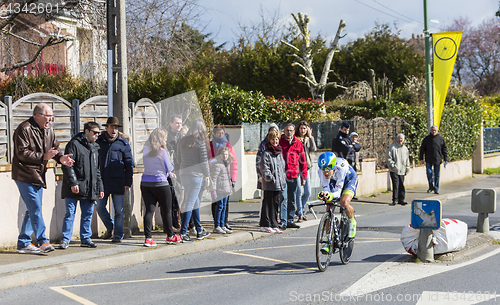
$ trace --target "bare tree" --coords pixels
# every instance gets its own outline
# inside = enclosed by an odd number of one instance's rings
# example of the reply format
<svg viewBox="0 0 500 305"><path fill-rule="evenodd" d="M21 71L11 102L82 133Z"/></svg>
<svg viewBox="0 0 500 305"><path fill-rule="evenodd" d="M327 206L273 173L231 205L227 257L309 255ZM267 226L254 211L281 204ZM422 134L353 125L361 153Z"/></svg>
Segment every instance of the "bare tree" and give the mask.
<svg viewBox="0 0 500 305"><path fill-rule="evenodd" d="M258 41L267 46L273 47L277 46L282 38L288 30L285 22L281 15L279 6L272 12L264 9L261 4L259 11L260 11L260 21L256 23L253 22L248 24L241 21L238 22L239 35L238 33L239 41L245 44L252 44Z"/></svg>
<svg viewBox="0 0 500 305"><path fill-rule="evenodd" d="M313 69L313 59L318 50L313 51L314 47L311 43L310 32L308 28L309 21L309 17L300 13L296 15L292 13L292 15L299 29L302 39L302 44L300 49L292 44L283 40L281 42L292 48L297 53L288 55L294 57L297 61L292 64L294 66L298 66L304 70L304 74L300 74L300 75L308 86L313 98L324 101L325 92L328 87L341 88L346 89L346 87L341 86L334 82L328 82L328 76L331 71L330 68L334 53L338 50L338 41L346 35L341 36L346 25L344 21L341 19L335 38L331 41L329 49L324 65L319 83L316 79Z"/></svg>
<svg viewBox="0 0 500 305"><path fill-rule="evenodd" d="M199 19L202 9L198 4L198 0L139 0L127 2L127 34L128 64L130 72L145 69L151 71L155 71L163 65L167 64L175 69L183 66L185 62L195 57L198 51L195 37L202 34L195 30L195 24Z"/></svg>
<svg viewBox="0 0 500 305"><path fill-rule="evenodd" d="M28 0L24 1L10 0L0 0L0 26L2 47L4 54L2 62L3 67L0 67L0 72L8 72L28 65L36 61L39 57L43 50L60 44L75 38L59 27L55 26L51 21L57 21L63 17L68 17L80 23L86 23L88 27L93 27L94 29L103 28L105 15L103 2L99 0L73 0L60 2L48 0ZM20 45L27 45L25 54L19 54Z"/></svg>

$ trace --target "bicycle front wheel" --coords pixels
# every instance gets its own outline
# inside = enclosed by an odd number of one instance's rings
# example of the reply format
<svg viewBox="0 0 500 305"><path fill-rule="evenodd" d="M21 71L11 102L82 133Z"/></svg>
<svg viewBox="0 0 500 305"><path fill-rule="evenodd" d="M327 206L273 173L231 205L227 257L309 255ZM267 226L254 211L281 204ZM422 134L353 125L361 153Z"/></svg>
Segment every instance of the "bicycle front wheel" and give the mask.
<svg viewBox="0 0 500 305"><path fill-rule="evenodd" d="M349 229L349 225L347 219L348 218L343 218L343 220L340 226L339 230L340 230L339 234L342 245L339 252L341 261L344 265L349 263L350 260L352 255L354 244L354 238L349 238L348 235Z"/></svg>
<svg viewBox="0 0 500 305"><path fill-rule="evenodd" d="M327 269L331 259L331 256L335 249L331 243L332 239L331 218L331 214L327 212L322 217L319 224L317 233L316 244L316 260L318 268L322 273ZM323 249L324 245L329 245L328 249Z"/></svg>

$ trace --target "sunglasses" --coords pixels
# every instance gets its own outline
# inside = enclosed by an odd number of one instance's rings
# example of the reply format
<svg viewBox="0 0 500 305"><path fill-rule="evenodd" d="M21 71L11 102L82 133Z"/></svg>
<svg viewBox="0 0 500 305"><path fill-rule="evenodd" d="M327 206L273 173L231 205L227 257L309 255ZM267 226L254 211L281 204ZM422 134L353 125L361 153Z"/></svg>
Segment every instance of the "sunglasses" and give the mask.
<svg viewBox="0 0 500 305"><path fill-rule="evenodd" d="M93 132L94 135L96 135L100 133L100 131L89 130L92 132Z"/></svg>
<svg viewBox="0 0 500 305"><path fill-rule="evenodd" d="M333 167L334 166L330 165L325 167L321 167L319 168L323 171L329 171L333 169Z"/></svg>

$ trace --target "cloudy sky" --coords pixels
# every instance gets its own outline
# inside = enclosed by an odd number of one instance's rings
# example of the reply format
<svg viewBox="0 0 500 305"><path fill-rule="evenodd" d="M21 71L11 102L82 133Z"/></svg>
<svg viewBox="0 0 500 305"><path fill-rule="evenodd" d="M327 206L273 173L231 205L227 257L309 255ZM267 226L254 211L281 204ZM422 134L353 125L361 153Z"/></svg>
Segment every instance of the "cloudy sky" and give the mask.
<svg viewBox="0 0 500 305"><path fill-rule="evenodd" d="M423 6L423 0L325 0L227 0L199 0L205 11L202 20L208 25L203 32L212 33L212 37L218 43L229 42L225 47L230 47L239 33L238 23L249 24L258 24L261 14L261 7L266 16L273 15L277 12L283 21L294 21L290 14L301 12L310 16L310 30L313 37L320 33L325 37L333 38L336 32L341 18L346 24L345 38L341 39L341 45L363 36L374 27L375 22L392 24L396 21L402 37L409 38L414 34L422 34L424 25ZM427 0L428 9L429 26L430 32L439 32L441 27L451 24L456 17L467 17L476 25L488 18L492 18L499 7L499 0Z"/></svg>

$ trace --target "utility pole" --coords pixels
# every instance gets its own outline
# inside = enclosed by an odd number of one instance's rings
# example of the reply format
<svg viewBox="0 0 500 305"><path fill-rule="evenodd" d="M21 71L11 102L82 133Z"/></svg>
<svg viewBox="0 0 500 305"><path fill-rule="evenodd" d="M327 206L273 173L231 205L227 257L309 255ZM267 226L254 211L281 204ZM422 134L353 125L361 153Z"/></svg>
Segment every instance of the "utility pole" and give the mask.
<svg viewBox="0 0 500 305"><path fill-rule="evenodd" d="M108 113L118 118L123 126L121 131L126 134L130 134L129 127L128 102L127 71L126 31L126 21L125 0L107 0L107 34L108 56L108 70L110 67L112 71L108 71L108 98L112 103L109 107Z"/></svg>
<svg viewBox="0 0 500 305"><path fill-rule="evenodd" d="M120 130L125 134L130 134L128 106L127 62L126 39L126 19L125 0L107 0L107 35L108 57L108 115L117 117L123 126ZM131 237L130 223L131 215L130 191L125 191L124 198L124 229L125 237Z"/></svg>
<svg viewBox="0 0 500 305"><path fill-rule="evenodd" d="M427 111L427 125L429 131L433 123L433 111L432 88L432 76L431 71L430 48L430 34L428 30L427 2L427 0L423 0L424 6L424 24L425 46L425 65L426 85L427 91L426 89Z"/></svg>

